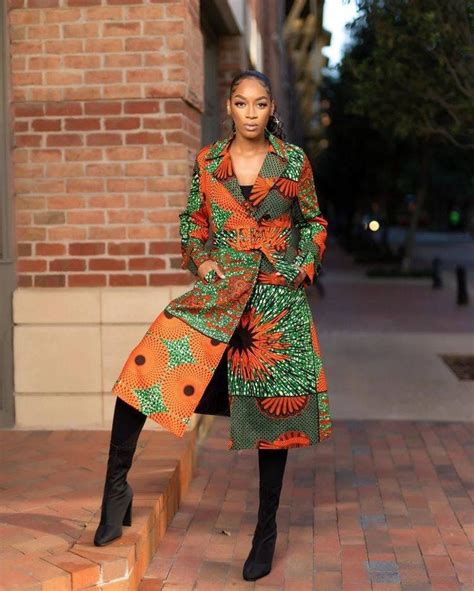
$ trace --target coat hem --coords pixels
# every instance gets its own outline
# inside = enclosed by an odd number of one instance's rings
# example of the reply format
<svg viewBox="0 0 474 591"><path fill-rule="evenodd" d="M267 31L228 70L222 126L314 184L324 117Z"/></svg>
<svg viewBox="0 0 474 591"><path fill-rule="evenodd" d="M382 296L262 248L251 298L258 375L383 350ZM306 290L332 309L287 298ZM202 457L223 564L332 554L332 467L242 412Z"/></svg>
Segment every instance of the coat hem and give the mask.
<svg viewBox="0 0 474 591"><path fill-rule="evenodd" d="M167 431L179 437L183 437L185 433L187 425L190 421L192 417L187 417L183 418L175 414L168 411L166 412L167 420L163 417L158 417L159 413L146 414L141 408L132 389L122 386L122 390L118 390L119 386L114 387L111 392L117 396L150 419L159 424ZM170 425L165 423L165 420L169 421L170 419L178 424L182 423L179 428Z"/></svg>

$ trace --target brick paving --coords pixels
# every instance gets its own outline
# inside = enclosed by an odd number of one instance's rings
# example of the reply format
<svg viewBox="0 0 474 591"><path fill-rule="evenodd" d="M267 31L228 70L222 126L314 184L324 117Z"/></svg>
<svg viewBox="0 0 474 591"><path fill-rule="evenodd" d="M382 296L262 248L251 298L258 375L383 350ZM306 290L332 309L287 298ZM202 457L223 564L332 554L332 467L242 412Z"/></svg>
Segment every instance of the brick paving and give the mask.
<svg viewBox="0 0 474 591"><path fill-rule="evenodd" d="M0 432L1 457L0 472L0 591L78 591L82 590L127 591L136 589L166 528L166 524L174 514L191 478L197 431L193 431L180 438L166 432L146 430L141 435L129 477L134 493L132 528L124 527L124 536L111 545L98 548L93 545L93 537L98 524L110 435L110 431L34 431L4 430Z"/></svg>
<svg viewBox="0 0 474 591"><path fill-rule="evenodd" d="M474 427L471 423L414 421L334 421L334 437L310 448L290 449L277 521L279 532L272 572L255 583L243 580L241 570L249 550L257 513L258 468L256 450L229 451L224 448L229 426L227 418L215 418L207 438L198 447L198 461L196 474L175 516L161 541L138 591L238 590L243 589L297 591L473 591L472 543L474 539L474 514L472 510L474 483L472 460L474 449Z"/></svg>

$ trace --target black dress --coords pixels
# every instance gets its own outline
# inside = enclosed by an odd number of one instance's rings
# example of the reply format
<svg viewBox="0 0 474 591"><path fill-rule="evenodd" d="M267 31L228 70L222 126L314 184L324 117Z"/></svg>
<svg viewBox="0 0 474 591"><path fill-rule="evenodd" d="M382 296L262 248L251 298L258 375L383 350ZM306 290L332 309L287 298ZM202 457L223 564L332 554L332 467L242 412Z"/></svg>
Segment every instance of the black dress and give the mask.
<svg viewBox="0 0 474 591"><path fill-rule="evenodd" d="M246 199L248 200L252 189L253 187L253 185L239 185L245 198Z"/></svg>

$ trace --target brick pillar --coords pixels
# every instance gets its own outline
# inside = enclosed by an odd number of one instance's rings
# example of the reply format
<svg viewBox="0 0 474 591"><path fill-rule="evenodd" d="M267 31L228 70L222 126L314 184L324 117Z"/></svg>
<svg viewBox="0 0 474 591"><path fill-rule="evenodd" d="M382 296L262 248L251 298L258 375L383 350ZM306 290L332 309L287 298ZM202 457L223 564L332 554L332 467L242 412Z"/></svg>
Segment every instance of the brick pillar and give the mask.
<svg viewBox="0 0 474 591"><path fill-rule="evenodd" d="M233 78L241 71L249 67L245 49L245 44L244 37L240 35L221 35L218 40L218 91L220 99L219 112L219 121L226 121L227 125L222 127L222 133L228 133L231 129L231 121L226 109L226 102L229 96L230 85Z"/></svg>
<svg viewBox="0 0 474 591"><path fill-rule="evenodd" d="M143 0L10 0L8 18L11 52L12 177L16 216L17 268L19 287L148 286L189 283L190 273L180 270L178 213L185 206L193 158L200 147L200 124L203 107L203 48L199 20L199 0L186 0L151 2Z"/></svg>

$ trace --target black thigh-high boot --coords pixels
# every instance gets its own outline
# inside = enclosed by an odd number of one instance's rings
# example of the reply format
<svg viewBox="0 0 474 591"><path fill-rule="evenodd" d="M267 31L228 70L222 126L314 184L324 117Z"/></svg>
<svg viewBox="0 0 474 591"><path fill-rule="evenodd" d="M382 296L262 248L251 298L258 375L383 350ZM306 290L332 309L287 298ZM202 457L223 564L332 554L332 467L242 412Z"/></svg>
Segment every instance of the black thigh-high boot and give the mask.
<svg viewBox="0 0 474 591"><path fill-rule="evenodd" d="M270 572L276 543L277 533L276 515L279 503L287 457L289 449L259 449L259 474L260 478L259 489L259 501L258 520L252 542L252 547L243 568L243 579L250 581L255 580L266 575Z"/></svg>
<svg viewBox="0 0 474 591"><path fill-rule="evenodd" d="M132 464L133 456L136 449L139 436L146 420L147 416L136 409L117 396L114 412L109 450L109 454L102 501L100 522L95 534L94 541L95 546L104 546L122 535L122 525L130 526L133 495L133 490L126 480L127 474Z"/></svg>

